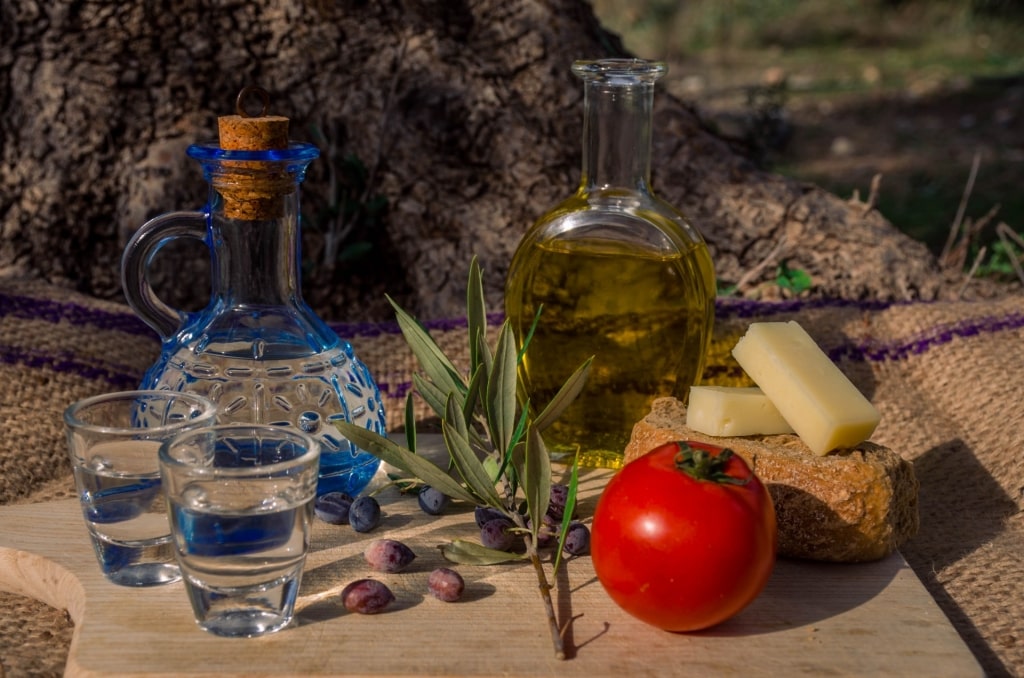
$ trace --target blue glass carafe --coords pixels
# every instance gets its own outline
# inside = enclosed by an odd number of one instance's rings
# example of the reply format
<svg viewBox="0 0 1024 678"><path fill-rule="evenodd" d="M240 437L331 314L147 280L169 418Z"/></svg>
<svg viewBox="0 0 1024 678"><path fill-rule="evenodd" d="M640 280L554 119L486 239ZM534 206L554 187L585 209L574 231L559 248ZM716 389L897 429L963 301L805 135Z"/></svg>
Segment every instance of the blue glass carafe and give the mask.
<svg viewBox="0 0 1024 678"><path fill-rule="evenodd" d="M209 185L208 202L204 210L166 213L143 224L125 248L121 265L123 292L134 311L162 337L161 355L144 376L140 387L195 392L218 403L221 423L250 422L295 427L316 437L322 446L318 494L341 490L354 496L365 487L380 465L377 458L344 439L331 422L344 419L385 435L385 414L378 387L366 365L356 356L350 343L339 337L302 299L300 281L300 186L309 163L320 155L316 146L288 140L288 118L266 115L266 92L256 91L263 99L262 115L249 117L242 106L243 89L236 114L219 118L220 143L191 145L186 153L198 162ZM202 240L211 251L212 289L210 303L200 312L182 312L161 301L147 280L147 267L160 248L177 237Z"/></svg>

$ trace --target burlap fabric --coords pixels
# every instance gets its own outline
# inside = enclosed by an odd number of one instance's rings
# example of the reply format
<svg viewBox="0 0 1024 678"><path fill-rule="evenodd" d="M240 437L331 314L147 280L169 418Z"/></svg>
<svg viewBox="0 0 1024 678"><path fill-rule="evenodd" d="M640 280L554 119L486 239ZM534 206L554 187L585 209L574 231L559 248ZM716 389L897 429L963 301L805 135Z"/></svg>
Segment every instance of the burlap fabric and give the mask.
<svg viewBox="0 0 1024 678"><path fill-rule="evenodd" d="M995 301L899 304L806 301L768 304L725 300L718 304L715 341L707 374L711 381L735 384L743 375L728 356L729 348L752 320L799 320L881 410L882 423L872 438L911 459L921 483L921 531L901 550L990 675L1024 675L1024 386L1024 295ZM42 284L0 280L0 503L44 501L73 494L69 466L65 458L61 412L71 401L94 393L133 387L157 354L157 338L124 306L90 299ZM64 613L21 597L0 592L0 663L8 676L60 674L74 628ZM389 427L399 428L402 408L415 366L395 324L336 325L377 377L388 411ZM455 321L426 323L448 352L465 353L465 322Z"/></svg>

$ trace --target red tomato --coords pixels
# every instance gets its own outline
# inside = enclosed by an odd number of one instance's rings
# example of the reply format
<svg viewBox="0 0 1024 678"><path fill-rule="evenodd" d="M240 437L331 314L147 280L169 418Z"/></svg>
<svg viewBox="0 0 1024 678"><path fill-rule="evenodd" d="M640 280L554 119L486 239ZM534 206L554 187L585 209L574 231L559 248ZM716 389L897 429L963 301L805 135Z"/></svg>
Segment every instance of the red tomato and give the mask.
<svg viewBox="0 0 1024 678"><path fill-rule="evenodd" d="M591 554L597 577L612 599L627 612L647 623L669 631L693 631L713 626L735 615L758 596L770 576L776 556L777 532L775 511L768 492L741 457L716 446L695 442L672 442L659 447L623 467L606 486L595 509L591 533ZM703 467L692 475L686 468Z"/></svg>

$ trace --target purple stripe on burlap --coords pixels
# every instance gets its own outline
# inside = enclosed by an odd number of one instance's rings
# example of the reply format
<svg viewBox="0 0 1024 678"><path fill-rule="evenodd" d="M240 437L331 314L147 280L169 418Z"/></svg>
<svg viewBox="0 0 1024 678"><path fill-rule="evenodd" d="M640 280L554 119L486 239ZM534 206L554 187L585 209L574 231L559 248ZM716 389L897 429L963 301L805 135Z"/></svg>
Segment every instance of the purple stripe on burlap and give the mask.
<svg viewBox="0 0 1024 678"><path fill-rule="evenodd" d="M72 302L62 302L0 293L0 317L9 316L22 319L41 320L55 323L63 321L76 325L90 325L101 329L124 332L135 335L153 335L153 331L137 316L130 312L112 312L80 305ZM344 338L361 337L373 337L390 334L400 334L400 329L397 322L328 323L330 327ZM445 331L467 327L466 318L453 318L422 322L428 330ZM487 316L489 326L499 326L503 321L503 313L492 313Z"/></svg>
<svg viewBox="0 0 1024 678"><path fill-rule="evenodd" d="M971 337L1024 328L1024 313L1008 312L1000 316L989 316L978 318L968 318L954 323L939 325L925 330L910 339L886 343L875 342L845 343L828 350L827 354L835 363L843 359L855 362L880 362L903 359L909 356L922 354L931 348L949 343L955 339ZM769 302L724 298L716 301L716 318L720 320L727 318L764 318L814 309L843 308L854 308L867 311L878 311L897 306L932 303L928 302L892 302L831 299L795 300Z"/></svg>
<svg viewBox="0 0 1024 678"><path fill-rule="evenodd" d="M966 319L959 322L939 325L928 329L909 339L890 343L868 342L840 345L828 351L828 355L835 363L843 359L857 362L880 362L901 360L913 355L920 355L937 346L947 344L959 338L967 338L1015 330L1024 327L1024 313L1009 312L1000 316L990 316Z"/></svg>
<svg viewBox="0 0 1024 678"><path fill-rule="evenodd" d="M0 317L7 316L56 322L64 321L77 325L91 325L99 328L139 335L152 334L151 330L132 312L114 312L82 306L71 302L62 302L0 293ZM798 312L809 309L850 307L865 310L882 310L898 303L915 303L911 302L880 302L831 299L795 300L772 302L725 298L716 301L716 316L721 319L730 318L767 317ZM365 322L361 323L328 323L342 337L373 337L388 334L399 334L400 330L396 322ZM423 322L428 330L446 331L466 327L466 318L450 318ZM488 313L488 325L499 326L504 320L503 313Z"/></svg>
<svg viewBox="0 0 1024 678"><path fill-rule="evenodd" d="M827 353L833 361L878 362L904 359L955 340L1024 328L1024 313L1009 312L1003 315L968 319L931 328L907 340L885 343L869 341L845 343L828 349ZM139 318L130 312L112 312L75 304L0 293L0 317L6 316L91 326L136 335L154 334ZM876 311L899 305L929 302L887 302L823 299L770 302L725 298L716 301L716 317L721 320L732 318L764 318L814 309L847 308ZM33 366L45 366L60 372L73 372L89 378L100 378L120 387L137 383L138 376L126 371L101 367L75 359L74 354L46 355L7 346L0 346L0 362ZM401 333L397 322L374 322L370 323L330 323L331 328L344 338L371 337ZM452 318L423 322L427 330L443 332L467 327L466 318ZM388 398L404 398L412 387L411 382L377 384ZM501 313L488 314L488 325L499 326L504 319Z"/></svg>
<svg viewBox="0 0 1024 678"><path fill-rule="evenodd" d="M716 319L735 318L762 318L776 315L797 313L801 311L825 308L854 308L867 311L883 310L892 306L926 302L897 302L833 299L800 299L769 302L726 297L716 299Z"/></svg>
<svg viewBox="0 0 1024 678"><path fill-rule="evenodd" d="M83 306L69 302L62 302L0 293L0 317L10 316L16 318L34 320L41 320L53 323L64 321L74 325L89 325L102 329L122 332L134 335L154 334L135 314L112 312Z"/></svg>
<svg viewBox="0 0 1024 678"><path fill-rule="evenodd" d="M0 363L20 365L35 368L45 368L55 372L74 374L92 380L101 380L119 388L130 389L138 386L140 376L127 368L120 370L100 366L76 359L72 354L63 353L56 355L48 355L43 353L0 344Z"/></svg>

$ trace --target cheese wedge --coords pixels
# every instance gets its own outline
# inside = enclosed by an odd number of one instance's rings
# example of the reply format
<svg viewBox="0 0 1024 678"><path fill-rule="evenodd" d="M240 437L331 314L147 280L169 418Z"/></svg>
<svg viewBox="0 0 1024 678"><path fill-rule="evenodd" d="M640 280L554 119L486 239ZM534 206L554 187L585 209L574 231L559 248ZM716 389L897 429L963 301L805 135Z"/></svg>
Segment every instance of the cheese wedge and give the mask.
<svg viewBox="0 0 1024 678"><path fill-rule="evenodd" d="M793 429L785 420L771 401L759 387L691 386L686 413L686 427L708 435L721 437L793 433Z"/></svg>
<svg viewBox="0 0 1024 678"><path fill-rule="evenodd" d="M823 455L832 450L854 446L868 439L880 421L879 413L829 358L797 322L776 322L752 323L733 349L732 354L740 365L772 402L784 418L812 452Z"/></svg>

